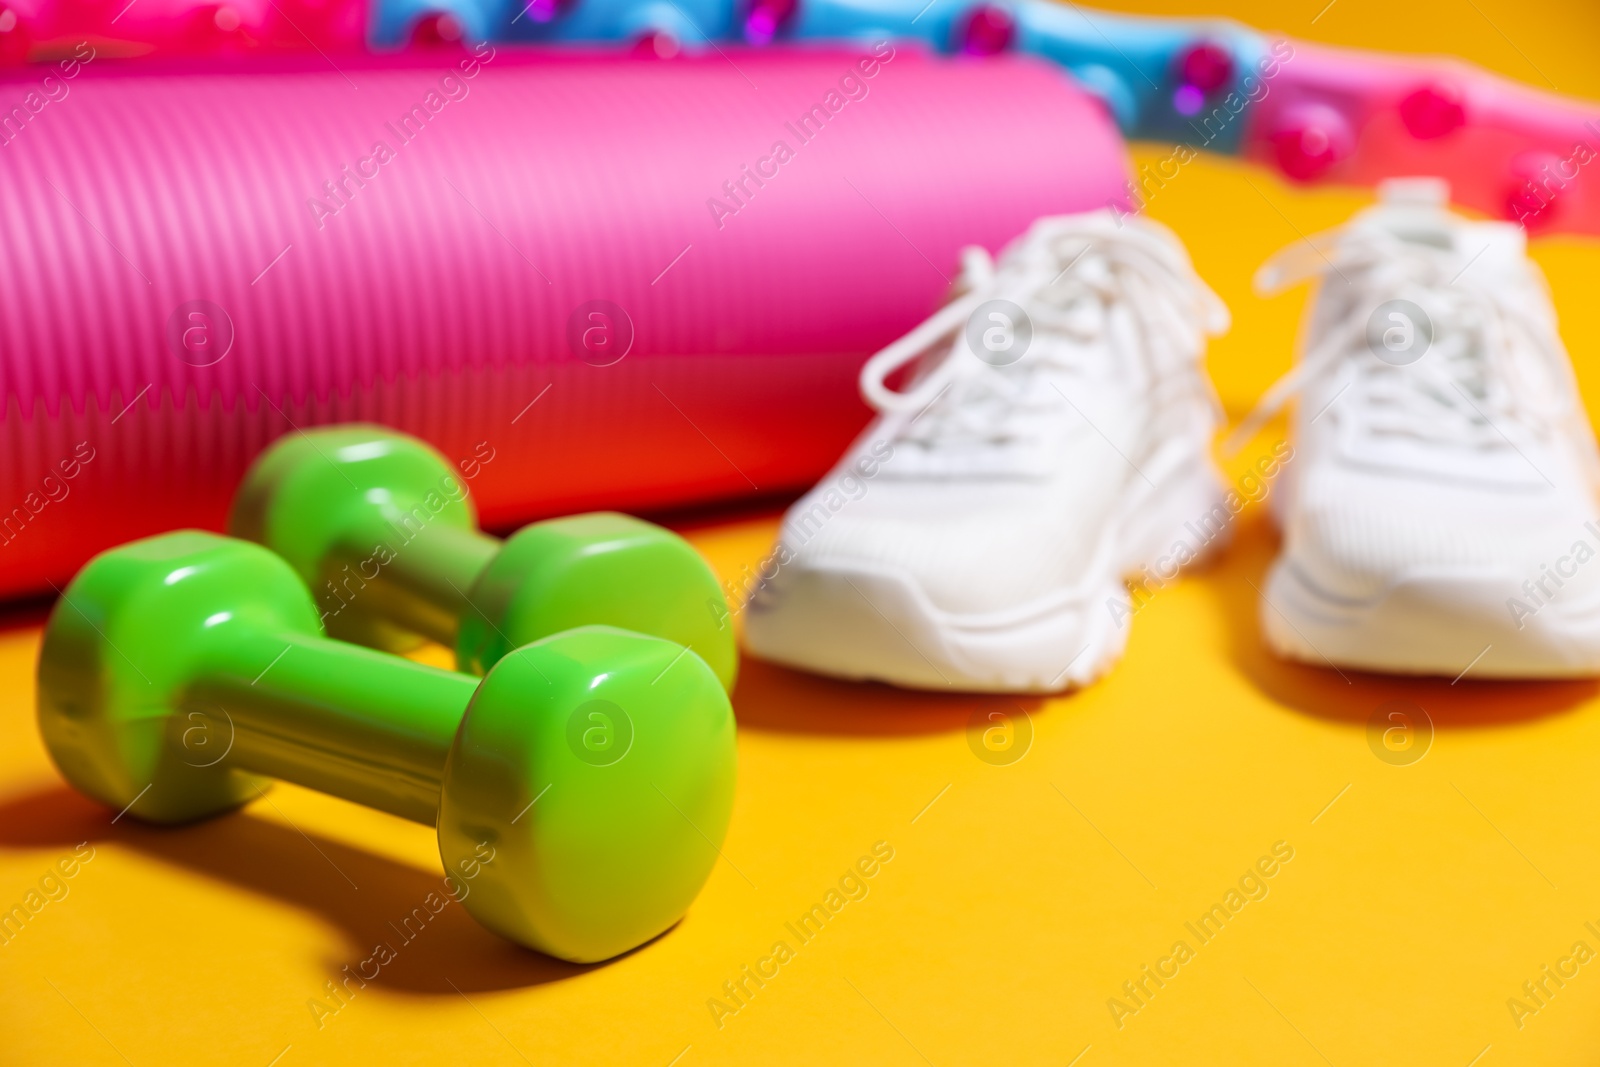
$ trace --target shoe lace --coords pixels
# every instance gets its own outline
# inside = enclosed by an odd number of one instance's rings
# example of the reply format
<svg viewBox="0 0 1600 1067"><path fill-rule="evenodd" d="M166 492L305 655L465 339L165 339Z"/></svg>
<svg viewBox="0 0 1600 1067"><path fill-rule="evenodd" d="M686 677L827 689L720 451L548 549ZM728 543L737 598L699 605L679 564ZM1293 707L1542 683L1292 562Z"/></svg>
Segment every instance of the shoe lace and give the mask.
<svg viewBox="0 0 1600 1067"><path fill-rule="evenodd" d="M860 372L860 387L865 400L881 413L920 413L896 429L893 439L934 452L1040 441L1033 415L1057 413L1070 402L1059 388L1039 388L1038 377L1055 370L1084 371L1087 354L1113 327L1111 309L1126 306L1157 390L1199 389L1215 413L1221 409L1197 358L1205 335L1221 333L1228 325L1228 309L1194 272L1176 239L1156 224L1136 218L1117 227L1106 214L1043 218L996 263L981 247L964 249L955 298L909 333L873 355ZM963 331L969 317L985 302L1002 297L1022 307L1033 324L1034 341L1021 361L1005 367L990 365L973 352ZM885 384L890 375L951 338L957 335L938 362L926 362L905 392L896 392Z"/></svg>
<svg viewBox="0 0 1600 1067"><path fill-rule="evenodd" d="M1449 249L1404 238L1374 227L1348 227L1291 246L1269 260L1256 275L1256 287L1264 297L1319 276L1325 293L1343 311L1318 341L1266 393L1225 442L1225 452L1236 452L1309 383L1327 378L1337 389L1324 411L1348 390L1353 395L1348 406L1368 433L1473 449L1503 449L1544 434L1576 410L1576 386L1548 304L1534 288L1506 284L1489 271L1473 276L1470 261L1464 269ZM1431 346L1414 362L1395 365L1377 357L1367 346L1369 312L1390 299L1406 299L1422 309L1432 324ZM1341 280L1348 289L1330 291Z"/></svg>

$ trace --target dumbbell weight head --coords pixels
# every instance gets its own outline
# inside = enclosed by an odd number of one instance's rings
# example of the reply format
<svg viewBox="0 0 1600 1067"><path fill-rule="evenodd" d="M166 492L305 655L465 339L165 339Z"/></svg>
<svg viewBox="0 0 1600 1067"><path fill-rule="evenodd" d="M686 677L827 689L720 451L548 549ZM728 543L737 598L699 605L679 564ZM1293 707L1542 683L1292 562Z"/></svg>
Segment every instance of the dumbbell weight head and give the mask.
<svg viewBox="0 0 1600 1067"><path fill-rule="evenodd" d="M520 643L576 625L605 624L662 636L695 650L731 691L737 669L737 649L731 637L723 596L706 564L685 540L653 524L614 512L596 512L533 523L512 535L480 574L471 591L473 609L462 614L456 648L460 668L476 673L486 670Z"/></svg>
<svg viewBox="0 0 1600 1067"><path fill-rule="evenodd" d="M258 459L241 486L228 527L234 535L257 541L285 556L330 609L323 619L331 634L377 647L406 648L405 639L423 633L455 648L459 668L481 674L509 650L578 625L607 624L658 636L693 649L731 690L739 659L723 594L711 569L684 539L658 526L615 512L552 519L525 527L503 544L478 532L463 482L440 454L421 442L381 427L357 424L314 430L281 438Z"/></svg>
<svg viewBox="0 0 1600 1067"><path fill-rule="evenodd" d="M557 635L504 656L486 674L455 738L444 775L438 825L441 855L448 871L470 869L485 841L495 850L464 902L480 922L503 936L565 959L590 961L608 958L655 937L681 918L710 874L730 820L736 772L734 723L719 682L699 658L660 639L628 634L627 648L619 648L619 630L592 625ZM555 692L531 714L527 695Z"/></svg>
<svg viewBox="0 0 1600 1067"><path fill-rule="evenodd" d="M420 440L362 423L287 434L259 456L247 473L234 500L228 526L231 535L264 544L288 561L323 605L322 620L330 636L391 651L407 651L423 641L416 628L401 621L388 586L374 579L382 570L387 556L405 549L416 555L446 539L471 541L477 530L477 514L460 478L441 454ZM471 563L460 573L446 577L464 588L476 572ZM439 629L454 626L452 619L413 620ZM477 565L490 554L485 548Z"/></svg>
<svg viewBox="0 0 1600 1067"><path fill-rule="evenodd" d="M45 631L38 669L38 713L42 738L64 777L81 791L114 808L156 823L181 823L217 814L256 796L266 780L234 770L215 751L229 743L215 708L185 701L191 684L205 671L213 640L223 624L244 617L268 630L319 636L316 611L299 578L283 561L265 551L238 551L239 543L194 531L136 542L98 556L79 573L54 608Z"/></svg>

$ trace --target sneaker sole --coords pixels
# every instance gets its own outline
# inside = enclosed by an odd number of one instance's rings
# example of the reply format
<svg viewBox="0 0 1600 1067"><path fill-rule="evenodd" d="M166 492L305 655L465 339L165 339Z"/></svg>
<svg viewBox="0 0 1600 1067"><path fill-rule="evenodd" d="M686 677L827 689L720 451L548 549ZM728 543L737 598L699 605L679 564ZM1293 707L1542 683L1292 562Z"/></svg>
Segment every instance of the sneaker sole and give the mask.
<svg viewBox="0 0 1600 1067"><path fill-rule="evenodd" d="M1271 568L1260 608L1262 630L1269 646L1282 657L1313 664L1398 674L1507 679L1557 679L1600 675L1600 604L1584 609L1548 606L1517 624L1507 599L1519 596L1517 580L1480 574L1419 577L1396 583L1369 601L1338 598L1321 589L1301 566L1285 554Z"/></svg>
<svg viewBox="0 0 1600 1067"><path fill-rule="evenodd" d="M989 615L958 615L938 609L909 575L894 569L844 565L792 569L770 590L772 603L751 605L744 640L749 651L762 659L838 678L882 681L908 688L973 692L1047 693L1088 684L1103 675L1123 653L1133 608L1124 581L1169 552L1175 539L1193 544L1184 527L1212 514L1224 498L1221 479L1208 459L1175 472L1112 525L1097 557L1111 561L1083 584L1086 591L1072 598L1051 597ZM1225 529L1195 550L1191 566L1220 548L1228 538ZM1129 546L1118 554L1110 550L1116 545Z"/></svg>

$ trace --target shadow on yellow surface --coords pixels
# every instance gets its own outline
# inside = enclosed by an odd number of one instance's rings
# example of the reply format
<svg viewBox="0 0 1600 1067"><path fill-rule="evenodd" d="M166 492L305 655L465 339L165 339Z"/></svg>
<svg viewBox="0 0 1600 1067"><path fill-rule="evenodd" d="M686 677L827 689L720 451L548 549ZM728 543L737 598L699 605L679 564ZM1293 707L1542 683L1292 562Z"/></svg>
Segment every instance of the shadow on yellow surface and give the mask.
<svg viewBox="0 0 1600 1067"><path fill-rule="evenodd" d="M1043 699L1025 695L996 695L918 691L897 688L880 683L836 680L789 669L756 659L745 653L741 661L739 679L732 697L739 728L782 733L810 733L849 736L898 736L960 731L989 710L1012 714L1019 709L1033 714L1043 706Z"/></svg>
<svg viewBox="0 0 1600 1067"><path fill-rule="evenodd" d="M39 597L7 602L0 609L0 634L43 626L48 619L56 600L54 594L47 597Z"/></svg>
<svg viewBox="0 0 1600 1067"><path fill-rule="evenodd" d="M351 952L341 959L324 961L336 975L341 964L368 954L380 941L402 949L382 970L385 986L411 993L459 998L460 993L528 988L581 975L601 965L574 965L516 946L483 928L453 901L429 919L427 930L408 935L381 918L405 916L432 893L446 900L441 873L428 871L242 811L180 828L157 828L126 819L109 824L105 808L63 786L0 801L0 849L67 849L80 842L113 843L321 917L346 934ZM307 840L330 862L326 867L302 860ZM361 888L359 893L338 891L342 876Z"/></svg>
<svg viewBox="0 0 1600 1067"><path fill-rule="evenodd" d="M1224 615L1230 660L1270 700L1317 718L1346 723L1366 721L1378 708L1392 701L1408 702L1424 710L1437 729L1475 728L1523 721L1575 711L1600 693L1600 681L1592 679L1532 682L1396 676L1296 663L1278 657L1266 646L1259 622L1260 592L1266 585L1266 573L1279 548L1279 538L1271 523L1259 514L1238 524L1233 542L1204 576Z"/></svg>

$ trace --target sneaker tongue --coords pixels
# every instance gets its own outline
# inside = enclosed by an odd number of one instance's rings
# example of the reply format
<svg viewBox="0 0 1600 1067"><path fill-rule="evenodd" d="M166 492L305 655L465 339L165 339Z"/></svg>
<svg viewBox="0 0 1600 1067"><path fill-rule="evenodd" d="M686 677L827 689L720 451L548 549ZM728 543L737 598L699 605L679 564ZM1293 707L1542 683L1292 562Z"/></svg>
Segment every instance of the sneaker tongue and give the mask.
<svg viewBox="0 0 1600 1067"><path fill-rule="evenodd" d="M1379 204L1361 213L1362 224L1378 227L1407 241L1450 249L1455 243L1454 227L1462 221L1448 210L1449 186L1444 180L1424 178L1391 179L1379 185Z"/></svg>
<svg viewBox="0 0 1600 1067"><path fill-rule="evenodd" d="M1492 270L1517 267L1526 254L1525 233L1511 223L1471 221L1449 210L1449 184L1441 178L1404 178L1385 181L1379 185L1379 203L1360 214L1361 224L1378 227L1406 241L1451 251L1462 268L1469 263Z"/></svg>

